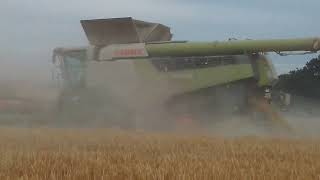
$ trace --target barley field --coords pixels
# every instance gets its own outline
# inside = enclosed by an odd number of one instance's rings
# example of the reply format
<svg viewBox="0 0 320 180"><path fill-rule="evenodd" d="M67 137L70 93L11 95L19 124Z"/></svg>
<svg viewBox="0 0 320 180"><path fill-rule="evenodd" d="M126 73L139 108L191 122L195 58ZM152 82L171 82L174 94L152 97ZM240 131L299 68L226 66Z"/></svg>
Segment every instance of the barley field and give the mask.
<svg viewBox="0 0 320 180"><path fill-rule="evenodd" d="M36 128L0 128L0 179L30 179L34 180L55 179L132 179L246 179L303 179L307 180L320 179L320 141L315 140L257 137L230 137L226 138L215 136L209 136L189 134L156 133L136 132L126 132L118 130L102 129L70 129Z"/></svg>

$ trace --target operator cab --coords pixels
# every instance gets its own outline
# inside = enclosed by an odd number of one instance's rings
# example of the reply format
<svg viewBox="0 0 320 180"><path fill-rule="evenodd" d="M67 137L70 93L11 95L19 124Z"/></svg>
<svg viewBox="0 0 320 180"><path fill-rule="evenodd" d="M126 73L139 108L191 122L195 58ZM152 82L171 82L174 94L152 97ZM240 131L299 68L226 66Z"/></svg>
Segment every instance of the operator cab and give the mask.
<svg viewBox="0 0 320 180"><path fill-rule="evenodd" d="M73 48L67 49L61 48L57 48L54 50L53 57L54 70L53 73L53 79L57 80L60 87L68 89L72 89L83 88L85 85L85 73L87 56L86 49L84 48Z"/></svg>

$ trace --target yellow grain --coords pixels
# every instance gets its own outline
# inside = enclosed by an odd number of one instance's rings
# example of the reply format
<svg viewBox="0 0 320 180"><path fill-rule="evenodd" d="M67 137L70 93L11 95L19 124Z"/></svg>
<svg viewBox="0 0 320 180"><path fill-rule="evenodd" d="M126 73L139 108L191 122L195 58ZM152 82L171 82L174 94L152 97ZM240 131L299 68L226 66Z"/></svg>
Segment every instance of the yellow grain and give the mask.
<svg viewBox="0 0 320 180"><path fill-rule="evenodd" d="M128 132L106 129L58 129L36 128L32 129L22 128L0 128L0 179L30 179L34 180L53 179L140 179L246 179L320 179L320 141L314 140L299 140L279 138L266 138L252 137L230 138L207 137L194 135L165 134Z"/></svg>

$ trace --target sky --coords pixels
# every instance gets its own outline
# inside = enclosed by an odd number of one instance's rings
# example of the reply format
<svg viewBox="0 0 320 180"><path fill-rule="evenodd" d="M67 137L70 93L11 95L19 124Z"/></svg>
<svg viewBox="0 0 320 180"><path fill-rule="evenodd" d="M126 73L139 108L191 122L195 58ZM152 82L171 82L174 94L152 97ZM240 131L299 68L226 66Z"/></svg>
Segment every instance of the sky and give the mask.
<svg viewBox="0 0 320 180"><path fill-rule="evenodd" d="M23 0L0 0L0 64L3 68L0 72L2 78L24 77L24 73L31 72L35 75L42 73L44 78L49 78L51 54L52 49L59 46L82 46L88 43L79 22L82 19L122 17L130 16L142 20L162 23L171 27L175 40L208 41L225 40L229 38L246 39L291 38L320 36L320 26L318 22L320 2L319 0L237 0L137 0ZM286 72L302 66L311 58L318 55L282 57L271 55L279 73Z"/></svg>

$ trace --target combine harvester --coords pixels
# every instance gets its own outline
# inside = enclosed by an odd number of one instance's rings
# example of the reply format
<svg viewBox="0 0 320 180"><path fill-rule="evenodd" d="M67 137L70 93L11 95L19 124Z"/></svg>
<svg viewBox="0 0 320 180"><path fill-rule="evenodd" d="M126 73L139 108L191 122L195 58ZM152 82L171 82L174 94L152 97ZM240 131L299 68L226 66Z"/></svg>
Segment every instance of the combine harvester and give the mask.
<svg viewBox="0 0 320 180"><path fill-rule="evenodd" d="M174 127L177 121L206 127L218 121L228 120L234 116L249 117L256 122L266 122L274 127L290 128L287 122L283 120L272 105L272 86L277 82L277 76L272 63L264 54L270 52L275 52L280 54L286 52L306 52L315 53L320 50L320 38L260 40L230 40L223 42L202 42L172 41L172 34L169 27L160 24L141 21L130 18L117 18L113 19L82 20L81 23L90 43L89 47L73 48L56 48L53 53L53 62L56 66L62 81L61 95L59 101L60 113L64 114L71 118L71 113L78 118L93 122L99 121L111 125L135 127L142 125L159 128L163 125Z"/></svg>

